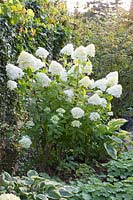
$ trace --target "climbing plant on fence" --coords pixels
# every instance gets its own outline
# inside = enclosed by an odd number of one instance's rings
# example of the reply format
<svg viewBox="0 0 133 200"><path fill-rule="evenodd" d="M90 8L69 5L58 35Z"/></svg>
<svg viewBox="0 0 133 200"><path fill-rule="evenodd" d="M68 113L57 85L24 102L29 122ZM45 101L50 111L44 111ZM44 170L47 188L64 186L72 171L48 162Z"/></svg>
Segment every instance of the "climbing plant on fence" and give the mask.
<svg viewBox="0 0 133 200"><path fill-rule="evenodd" d="M10 136L14 134L15 129L16 119L14 116L14 109L16 96L15 94L11 94L7 87L6 83L7 79L5 71L5 67L7 63L13 62L17 62L17 57L22 50L28 49L28 52L32 53L40 46L47 48L50 52L49 59L52 59L53 55L57 56L61 48L70 38L71 30L69 23L69 18L66 11L64 4L58 4L50 2L46 0L33 0L35 1L25 0L21 1L17 0L7 1L0 3L0 53L1 57L0 64L0 106L0 145L2 149L1 152L1 164L3 169L3 163L7 163L4 165L11 166L13 165L6 160L10 157L7 153L11 153L11 157L14 158L16 153L15 152L13 157L13 149L14 148L10 147L11 143Z"/></svg>
<svg viewBox="0 0 133 200"><path fill-rule="evenodd" d="M0 33L0 37L1 47L0 51L1 55L0 71L1 79L1 99L0 97L1 109L0 114L1 122L11 122L13 118L12 119L13 114L12 110L14 106L12 101L8 98L10 94L6 89L5 82L6 78L5 73L5 64L12 61L16 61L16 58L23 49L28 49L28 51L32 53L36 47L42 46L47 48L51 52L50 57L52 57L54 51L54 56L56 56L64 43L69 40L71 29L70 31L69 20L67 13L63 4L61 4L57 7L54 3L48 2L47 0L43 1L24 1L12 0L14 1L9 1L0 4L1 8L0 9L0 29L1 27Z"/></svg>

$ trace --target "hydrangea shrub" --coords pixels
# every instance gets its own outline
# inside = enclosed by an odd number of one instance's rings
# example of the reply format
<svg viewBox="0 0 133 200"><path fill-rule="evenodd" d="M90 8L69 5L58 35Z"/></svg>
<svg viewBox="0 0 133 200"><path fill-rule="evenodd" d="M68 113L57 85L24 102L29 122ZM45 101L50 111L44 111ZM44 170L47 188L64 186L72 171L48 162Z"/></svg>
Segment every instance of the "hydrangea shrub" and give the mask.
<svg viewBox="0 0 133 200"><path fill-rule="evenodd" d="M72 155L75 159L86 160L98 159L102 160L106 159L107 155L117 159L117 152L123 148L123 141L127 133L123 134L120 128L126 121L125 119L110 119L113 114L111 110L111 102L114 97L119 98L122 93L122 87L119 83L118 78L118 71L111 72L103 78L99 80L93 80L93 67L90 58L95 56L95 47L93 43L85 47L81 46L74 49L73 44L68 44L60 51L60 59L57 61L54 60L50 61L47 58L49 54L47 50L42 47L39 47L36 52L36 57L29 53L24 51L18 56L18 66L14 66L13 64L8 64L6 67L7 75L10 79L7 84L7 87L18 94L16 111L19 125L18 129L22 135L19 141L19 145L24 148L29 148L31 145L37 149L41 159L46 162L55 163L63 159L68 155Z"/></svg>

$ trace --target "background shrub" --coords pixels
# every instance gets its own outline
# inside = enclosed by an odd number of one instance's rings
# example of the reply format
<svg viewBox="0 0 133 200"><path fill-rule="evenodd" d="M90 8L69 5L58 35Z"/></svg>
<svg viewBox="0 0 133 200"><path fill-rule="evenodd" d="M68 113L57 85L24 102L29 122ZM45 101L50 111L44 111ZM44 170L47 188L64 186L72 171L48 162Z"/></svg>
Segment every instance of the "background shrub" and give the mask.
<svg viewBox="0 0 133 200"><path fill-rule="evenodd" d="M96 53L96 57L94 59L93 64L96 80L102 77L106 74L111 71L119 71L120 81L123 87L123 94L119 100L118 99L114 100L113 107L114 112L115 116L126 116L133 117L133 107L132 103L133 95L132 91L133 79L133 51L132 34L133 30L132 21L130 14L120 9L118 14L114 8L111 13L106 9L106 13L102 8L98 7L99 11L98 13L93 7L93 11L89 9L85 14L76 14L75 19L73 23L74 28L73 37L76 44L81 45L81 44L86 45L89 43L94 43L97 49Z"/></svg>

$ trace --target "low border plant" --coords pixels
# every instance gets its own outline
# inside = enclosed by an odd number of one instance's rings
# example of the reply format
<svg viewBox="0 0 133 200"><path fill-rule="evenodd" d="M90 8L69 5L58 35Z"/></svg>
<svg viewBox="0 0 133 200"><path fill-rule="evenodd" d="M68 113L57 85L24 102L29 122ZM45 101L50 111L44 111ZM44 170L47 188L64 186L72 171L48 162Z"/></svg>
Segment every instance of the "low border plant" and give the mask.
<svg viewBox="0 0 133 200"><path fill-rule="evenodd" d="M28 171L27 176L23 176L21 177L17 176L12 178L6 171L2 175L2 181L0 187L0 200L5 200L8 195L8 199L17 200L19 198L22 200L51 200L55 199L60 200L133 200L133 189L132 185L133 181L133 176L131 175L132 169L130 172L130 166L132 166L129 161L129 173L131 176L126 177L121 180L115 180L115 175L113 183L111 179L109 179L102 181L100 176L94 173L90 175L87 170L88 177L88 181L87 178L85 183L80 180L74 181L67 184L59 180L50 178L47 174L43 173L38 174L36 171L32 170ZM127 164L128 160L131 160L131 156L133 155L133 151L131 151L126 153L122 153L119 158L118 162L123 162L123 168ZM108 165L109 174L105 175L106 179L110 173L112 167L109 162ZM121 175L123 175L123 173L120 169ZM86 167L84 164L84 170Z"/></svg>

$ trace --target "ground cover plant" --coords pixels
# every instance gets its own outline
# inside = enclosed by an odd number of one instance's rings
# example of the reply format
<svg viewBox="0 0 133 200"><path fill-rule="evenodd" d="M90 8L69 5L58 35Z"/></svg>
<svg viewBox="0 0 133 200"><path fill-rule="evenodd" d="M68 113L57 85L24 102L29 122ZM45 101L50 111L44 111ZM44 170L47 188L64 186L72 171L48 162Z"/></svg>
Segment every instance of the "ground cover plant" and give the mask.
<svg viewBox="0 0 133 200"><path fill-rule="evenodd" d="M77 181L73 181L68 184L64 183L57 178L50 178L47 174L43 173L38 174L36 171L32 170L28 171L27 176L21 176L23 177L15 176L11 177L6 171L2 175L2 179L0 189L0 200L7 198L8 193L8 198L16 200L17 197L23 200L28 199L28 200L32 199L53 200L51 199L64 200L100 200L98 199L105 200L132 200L133 196L133 186L132 188L133 179L132 174L125 176L120 180L114 178L117 176L117 171L115 174L111 174L112 168L110 164L107 164L108 174L103 176L96 174L93 170L93 174L90 176L86 176L84 182L77 178ZM132 151L121 154L118 161L113 162L123 162L123 167L120 168L125 170L125 164L128 169L132 168L133 161L132 160L133 153ZM121 178L124 172L120 171L120 176ZM115 179L109 178L110 175ZM14 194L15 196L10 195ZM128 167L127 165L128 162Z"/></svg>

